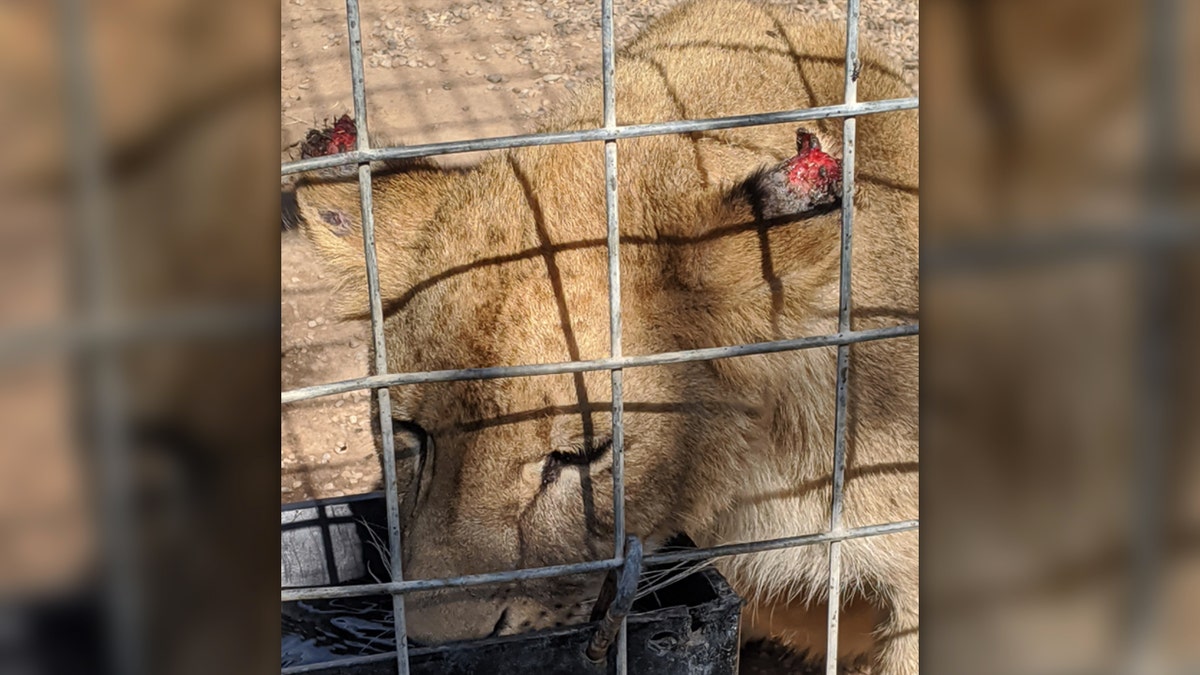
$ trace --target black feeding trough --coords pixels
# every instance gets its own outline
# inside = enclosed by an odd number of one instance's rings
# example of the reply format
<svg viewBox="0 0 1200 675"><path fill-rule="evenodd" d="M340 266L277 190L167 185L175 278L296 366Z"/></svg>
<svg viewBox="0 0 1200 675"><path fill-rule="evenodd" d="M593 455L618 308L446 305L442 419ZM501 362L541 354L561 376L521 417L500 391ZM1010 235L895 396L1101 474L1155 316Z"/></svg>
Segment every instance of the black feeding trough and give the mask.
<svg viewBox="0 0 1200 675"><path fill-rule="evenodd" d="M737 672L739 637L740 600L719 574L709 567L634 602L628 614L627 656L629 673L661 675L732 675ZM385 567L374 541L385 534L386 515L382 493L289 505L282 510L281 579L283 588L373 583ZM282 604L281 664L283 673L308 673L322 675L382 675L396 672L391 600L386 596L289 602ZM524 673L576 675L613 673L612 650L597 662L587 655L604 643L604 630L613 624L602 619L573 626L500 637L409 649L410 672L416 675L474 675ZM637 569L622 576L619 569L610 574L600 603L612 601L610 613L620 613L622 600L629 601Z"/></svg>

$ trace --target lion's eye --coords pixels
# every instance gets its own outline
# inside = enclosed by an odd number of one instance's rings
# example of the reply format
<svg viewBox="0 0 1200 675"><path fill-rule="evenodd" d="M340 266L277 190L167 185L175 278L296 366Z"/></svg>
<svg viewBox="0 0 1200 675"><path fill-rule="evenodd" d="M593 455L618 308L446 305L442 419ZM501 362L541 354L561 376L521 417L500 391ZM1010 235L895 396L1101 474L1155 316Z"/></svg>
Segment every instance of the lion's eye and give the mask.
<svg viewBox="0 0 1200 675"><path fill-rule="evenodd" d="M543 465L541 484L543 488L553 483L559 476L563 468L569 466L587 466L601 459L611 448L612 442L610 437L606 436L598 438L585 439L567 449L553 451L547 457Z"/></svg>
<svg viewBox="0 0 1200 675"><path fill-rule="evenodd" d="M393 417L394 453L401 492L406 495L406 500L415 505L424 491L430 478L431 469L429 461L432 453L432 439L421 426L409 420Z"/></svg>

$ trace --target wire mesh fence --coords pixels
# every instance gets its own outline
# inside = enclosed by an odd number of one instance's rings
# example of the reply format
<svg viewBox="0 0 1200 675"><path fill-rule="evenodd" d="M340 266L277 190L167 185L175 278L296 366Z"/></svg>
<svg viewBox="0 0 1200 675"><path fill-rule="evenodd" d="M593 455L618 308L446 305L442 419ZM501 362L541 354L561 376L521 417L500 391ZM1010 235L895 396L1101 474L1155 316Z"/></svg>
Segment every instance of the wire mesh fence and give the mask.
<svg viewBox="0 0 1200 675"><path fill-rule="evenodd" d="M847 0L844 103L840 105L718 118L622 126L617 124L612 0L601 0L603 127L585 130L521 135L400 147L372 148L369 142L359 1L346 0L346 11L357 140L355 151L283 163L282 175L357 163L375 374L361 378L294 389L281 393L282 404L363 389L374 389L378 404L386 498L391 581L387 583L283 589L282 601L391 594L394 605L395 660L399 674L409 673L403 593L441 588L474 586L615 569L624 565L625 522L623 370L630 368L837 346L836 407L831 517L827 532L645 556L645 563L677 563L791 547L829 545L828 593L830 598L841 597L840 546L844 540L884 535L916 529L920 522L912 520L847 529L841 523L846 459L846 418L850 344L917 335L917 324L853 332L850 325L856 116L917 108L916 97L859 103L856 96L859 64L859 0ZM601 360L405 373L388 373L372 203L372 161L603 140L608 274L610 357ZM835 334L629 357L622 354L619 205L617 189L618 139L832 118L843 119L843 205L841 213L838 327ZM606 370L611 372L614 542L615 554L610 558L579 563L434 579L404 580L401 564L401 533L389 387L409 384L517 377ZM829 602L827 673L837 673L838 602ZM624 621L614 648L616 673L627 672Z"/></svg>
<svg viewBox="0 0 1200 675"><path fill-rule="evenodd" d="M916 99L854 103L811 109L740 116L711 120L691 120L627 126L618 125L575 132L536 134L394 148L371 148L361 110L365 100L359 50L355 98L363 132L358 149L348 154L283 164L283 174L384 159L429 156L469 151L606 140L606 169L611 178L618 166L607 158L617 139L743 126L833 118L846 119L850 125L856 116L918 107ZM917 334L916 325L881 331L841 331L832 335L757 344L631 357L614 352L611 358L582 362L416 373L389 373L383 368L372 376L283 392L284 403L355 390L377 390L376 396L386 401L388 387L414 383L490 377L508 377L591 370L619 372L627 368L818 347L838 346L840 367L845 346L859 341ZM1038 235L1012 242L1008 236L953 248L944 254L923 257L926 271L943 263L950 271L969 271L993 265L1027 264L1031 259L1055 262L1100 253L1147 252L1155 262L1180 243L1195 247L1195 229L1180 227L1172 214L1148 218L1145 230L1100 232L1086 226L1048 238ZM83 74L84 50L78 27L86 18L79 1L63 0L68 65L80 69L66 90L78 94L70 106L80 114L72 118L78 144L73 144L79 219L90 256L81 257L78 272L85 285L95 282L92 263L112 258L101 244L109 239L101 173L96 164L98 150L86 141L95 135L89 78ZM5 335L0 345L0 365L40 351L74 351L100 344L125 344L142 340L172 339L214 329L212 315L201 313L171 317L110 317L103 312L103 297L88 296L93 309L77 324ZM144 672L138 654L144 642L141 617L137 613L139 583L123 553L128 550L130 527L124 505L114 500L106 531L107 549L116 554L110 566L116 572L111 589L114 653L118 672ZM383 593L392 594L401 605L404 592L451 586L465 586L617 568L624 562L621 555L601 560L569 565L444 579L404 581L399 574L391 583L346 587L290 589L282 593L283 600ZM647 556L647 562L676 562L795 546L811 546L914 529L919 523L911 521L862 528L835 530L796 537ZM95 444L101 456L115 460L105 464L110 480L103 491L110 499L124 494L127 444L117 427L104 427ZM104 375L106 352L89 350L89 357L101 357L93 402L101 405L93 413L100 422L119 419L121 380ZM1150 506L1159 491L1163 470L1153 462L1161 461L1163 438L1144 433L1147 446L1144 490L1139 493ZM1172 147L1171 123L1156 122L1154 139L1163 145L1152 168L1167 167L1161 159ZM1148 393L1162 395L1160 362L1146 369ZM1154 429L1153 418L1161 413L1156 396L1145 396L1142 405L1149 419L1146 426ZM1150 539L1145 565L1152 567L1154 555L1163 551L1152 527L1143 530ZM1166 21L1153 25L1155 53L1169 53L1169 42L1161 39ZM1136 622L1150 610L1143 605L1152 592L1134 592ZM1154 66L1155 86L1170 88L1165 68ZM397 613L397 645L404 646L403 611ZM365 220L370 220L370 187L363 190ZM838 407L845 406L841 388L847 380L839 367ZM361 166L360 181L369 186L370 166ZM611 223L618 223L615 204L608 205ZM849 300L844 292L839 302L839 319ZM847 169L847 191L853 191L853 170ZM401 651L396 660L402 672L407 664ZM388 543L394 551L400 548L398 535ZM1156 8L1175 4L1168 0L1153 3ZM1021 231L1039 232L1047 228L1029 227ZM347 11L356 11L358 3L350 1ZM831 574L830 584L835 590L839 583ZM377 298L377 281L370 285ZM857 13L848 24L853 31ZM388 513L397 514L393 503ZM848 244L851 232L844 232Z"/></svg>

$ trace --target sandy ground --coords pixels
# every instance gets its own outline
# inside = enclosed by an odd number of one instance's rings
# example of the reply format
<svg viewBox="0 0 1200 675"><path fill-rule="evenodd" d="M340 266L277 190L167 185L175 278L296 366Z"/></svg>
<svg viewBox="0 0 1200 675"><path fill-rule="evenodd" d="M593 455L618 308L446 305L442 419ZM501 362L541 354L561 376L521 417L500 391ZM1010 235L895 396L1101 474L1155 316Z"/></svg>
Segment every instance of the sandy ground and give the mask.
<svg viewBox="0 0 1200 675"><path fill-rule="evenodd" d="M412 0L403 4L364 0L362 20L370 134L374 145L433 142L531 132L538 117L581 83L597 77L600 54L598 1L568 0L506 2L477 0L447 5L439 0ZM293 404L283 411L281 437L281 500L287 502L377 490L382 477L371 439L367 391ZM281 160L297 159L297 147L307 130L352 109L343 0L286 0L282 8ZM338 322L331 306L332 285L297 232L285 231L282 238L282 385L284 389L366 375L368 325ZM862 38L883 46L904 64L905 79L917 90L918 9L916 0L862 0ZM751 674L819 672L778 648L767 645L743 650L741 672ZM617 0L616 38L619 45L679 0ZM787 2L824 17L845 17L840 3L822 0ZM438 158L445 164L473 162L479 158L463 155Z"/></svg>

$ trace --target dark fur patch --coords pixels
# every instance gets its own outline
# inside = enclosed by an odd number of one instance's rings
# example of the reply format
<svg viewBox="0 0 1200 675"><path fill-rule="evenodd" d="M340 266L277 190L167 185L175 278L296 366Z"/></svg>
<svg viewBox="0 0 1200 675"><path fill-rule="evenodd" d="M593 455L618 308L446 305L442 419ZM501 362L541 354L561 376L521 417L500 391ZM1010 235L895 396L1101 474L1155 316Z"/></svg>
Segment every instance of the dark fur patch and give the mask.
<svg viewBox="0 0 1200 675"><path fill-rule="evenodd" d="M343 237L351 233L352 227L350 220L345 213L338 211L321 211L319 215L324 223L329 226L330 231L337 236Z"/></svg>

